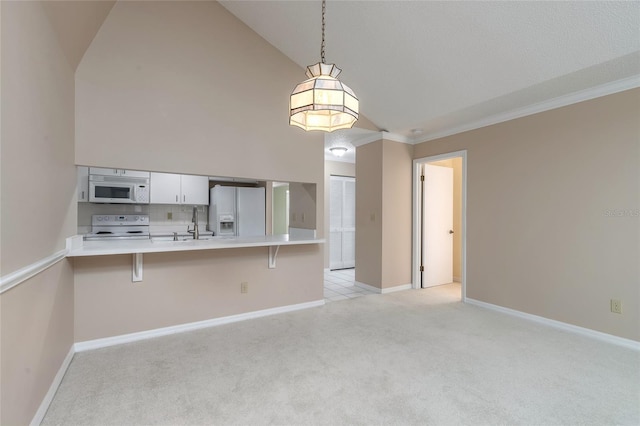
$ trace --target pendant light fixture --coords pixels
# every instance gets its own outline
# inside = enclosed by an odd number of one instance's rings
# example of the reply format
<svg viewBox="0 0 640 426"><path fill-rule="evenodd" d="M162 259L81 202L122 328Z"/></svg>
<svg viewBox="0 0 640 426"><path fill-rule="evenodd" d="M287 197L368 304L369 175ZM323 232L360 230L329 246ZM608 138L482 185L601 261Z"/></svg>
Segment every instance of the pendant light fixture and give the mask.
<svg viewBox="0 0 640 426"><path fill-rule="evenodd" d="M358 118L359 110L359 102L354 92L346 85L340 82L337 78L341 70L333 64L325 64L325 18L326 0L322 0L322 29L321 62L308 66L306 74L309 79L297 85L290 97L290 125L300 127L306 131L315 130L330 132L340 129L351 128Z"/></svg>

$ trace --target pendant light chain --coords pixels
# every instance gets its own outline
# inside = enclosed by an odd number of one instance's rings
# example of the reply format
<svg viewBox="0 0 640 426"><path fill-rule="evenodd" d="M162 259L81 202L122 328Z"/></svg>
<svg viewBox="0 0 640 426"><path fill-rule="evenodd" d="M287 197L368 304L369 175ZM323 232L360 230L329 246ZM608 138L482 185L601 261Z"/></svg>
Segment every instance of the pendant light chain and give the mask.
<svg viewBox="0 0 640 426"><path fill-rule="evenodd" d="M322 0L322 32L321 53L321 61L324 65L326 63L325 60L325 16L326 0Z"/></svg>
<svg viewBox="0 0 640 426"><path fill-rule="evenodd" d="M358 119L359 115L359 101L355 94L348 86L337 79L341 71L335 64L326 64L325 55L325 30L326 0L322 0L322 20L321 61L307 67L305 74L307 79L296 86L290 97L289 108L289 124L307 131L319 130L317 131L331 132L335 130L351 128Z"/></svg>

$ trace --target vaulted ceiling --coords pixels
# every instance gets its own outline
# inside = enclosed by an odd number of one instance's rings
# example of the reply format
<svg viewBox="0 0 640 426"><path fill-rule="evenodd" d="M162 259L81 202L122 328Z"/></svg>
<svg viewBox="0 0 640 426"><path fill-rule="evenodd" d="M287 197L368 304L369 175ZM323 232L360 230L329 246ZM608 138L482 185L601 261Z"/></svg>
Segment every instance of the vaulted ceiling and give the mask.
<svg viewBox="0 0 640 426"><path fill-rule="evenodd" d="M363 119L359 129L335 132L326 136L326 146L343 145L350 147L369 141L382 129L393 138L412 144L518 116L518 112L542 110L560 98L587 99L590 93L604 93L640 86L640 2L592 1L545 2L541 1L508 2L402 1L353 1L331 0L326 9L326 59L343 69L340 78L358 94ZM220 1L224 7L301 67L300 82L305 79L303 68L320 60L321 1ZM50 1L47 12L71 66L75 69L115 1ZM292 89L299 81L291 81Z"/></svg>
<svg viewBox="0 0 640 426"><path fill-rule="evenodd" d="M378 127L407 142L418 142L476 127L490 119L565 96L620 81L623 88L640 84L640 2L570 1L566 2L520 1L507 2L391 1L328 1L326 8L326 59L344 70L339 78L353 89L360 99L361 112ZM221 1L222 5L303 68L320 60L321 20L321 1ZM342 131L327 137L329 144L339 141L359 143L365 131Z"/></svg>

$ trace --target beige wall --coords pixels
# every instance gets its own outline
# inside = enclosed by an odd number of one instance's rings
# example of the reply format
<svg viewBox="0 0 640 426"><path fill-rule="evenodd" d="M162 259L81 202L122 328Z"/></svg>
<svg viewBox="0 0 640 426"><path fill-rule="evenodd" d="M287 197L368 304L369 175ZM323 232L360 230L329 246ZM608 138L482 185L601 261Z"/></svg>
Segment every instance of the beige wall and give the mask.
<svg viewBox="0 0 640 426"><path fill-rule="evenodd" d="M75 234L75 178L73 134L73 115L74 89L73 70L64 55L40 2L2 2L1 7L1 92L1 147L2 153L0 169L1 197L0 273L4 276L49 256L64 248L65 237ZM0 383L1 390L0 403L0 424L28 424L33 418L54 377L73 343L73 274L67 261L63 261L0 295L1 346Z"/></svg>
<svg viewBox="0 0 640 426"><path fill-rule="evenodd" d="M482 301L639 341L640 275L640 225L637 213L640 206L640 121L640 89L635 89L449 137L420 144L415 147L414 157L418 158L465 149L468 153L467 222L467 296ZM622 300L623 315L610 313L611 298Z"/></svg>
<svg viewBox="0 0 640 426"><path fill-rule="evenodd" d="M117 2L81 61L76 74L76 160L80 164L220 176L247 177L270 181L307 182L291 186L291 209L298 217L290 225L317 229L319 238L323 236L323 199L315 196L324 192L323 138L319 132L307 133L288 125L287 106L289 94L303 74L302 70L215 2ZM101 257L75 260L76 341L98 338L322 299L322 247L318 246L281 247L275 269L268 269L267 248L144 255L144 281L136 284L131 283L131 256ZM240 284L249 281L249 294L240 294ZM119 312L123 319L113 319L113 312Z"/></svg>
<svg viewBox="0 0 640 426"><path fill-rule="evenodd" d="M355 167L355 163L350 163L335 161L325 161L324 178L324 185L325 189L324 196L324 204L325 208L324 213L324 220L325 218L324 229L326 230L327 234L326 242L324 246L324 267L325 269L330 267L330 252L329 223L330 217L329 213L330 205L329 206L330 198L330 178L332 175L337 176L355 177L356 172Z"/></svg>
<svg viewBox="0 0 640 426"><path fill-rule="evenodd" d="M383 144L382 209L382 289L394 287L411 283L412 245L412 216L411 212L412 200L412 165L413 145L384 140Z"/></svg>
<svg viewBox="0 0 640 426"><path fill-rule="evenodd" d="M306 132L288 125L288 102L291 91L304 75L303 70L247 27L216 2L155 1L151 2L117 2L81 61L76 73L76 164L221 176L247 177L263 180L322 183L323 163L323 136L318 132Z"/></svg>
<svg viewBox="0 0 640 426"><path fill-rule="evenodd" d="M73 165L73 101L73 72L63 56L39 2L10 2L2 2L2 136L1 179L2 206L0 250L2 254L0 271L3 275L12 272L64 248L66 237L75 234L75 169ZM47 214L42 214L45 207Z"/></svg>
<svg viewBox="0 0 640 426"><path fill-rule="evenodd" d="M0 319L2 326L0 343L1 347L1 384L2 390L0 400L2 408L0 423L4 425L16 425L29 424L43 400L73 343L74 325L73 272L69 261L63 260L45 271L0 295Z"/></svg>
<svg viewBox="0 0 640 426"><path fill-rule="evenodd" d="M462 274L461 253L462 255L462 157L432 162L428 164L452 168L453 170L453 229L454 233L453 238L453 266L452 271L454 281L461 282Z"/></svg>
<svg viewBox="0 0 640 426"><path fill-rule="evenodd" d="M75 338L78 342L164 327L282 306L323 299L322 276L322 248L318 245L282 246L279 250L276 269L268 269L268 247L237 249L144 254L143 282L131 283L131 255L74 258L75 282ZM248 282L248 294L240 293L241 282Z"/></svg>
<svg viewBox="0 0 640 426"><path fill-rule="evenodd" d="M412 197L412 158L413 146L386 140L381 140L357 148L356 177L357 181L356 200L356 281L382 289L399 286L411 283L411 257L412 223L411 213Z"/></svg>
<svg viewBox="0 0 640 426"><path fill-rule="evenodd" d="M355 238L356 250L356 264L355 277L356 281L382 289L382 226L381 222L382 208L382 195L383 173L382 165L383 157L383 141L381 140L357 147L356 176L357 187L356 192L356 234Z"/></svg>

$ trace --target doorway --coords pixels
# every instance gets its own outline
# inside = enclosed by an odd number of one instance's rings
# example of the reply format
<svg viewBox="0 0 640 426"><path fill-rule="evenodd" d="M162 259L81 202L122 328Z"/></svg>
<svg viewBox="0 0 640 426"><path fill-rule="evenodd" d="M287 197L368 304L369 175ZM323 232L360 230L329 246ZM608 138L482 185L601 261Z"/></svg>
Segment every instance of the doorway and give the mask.
<svg viewBox="0 0 640 426"><path fill-rule="evenodd" d="M413 197L413 246L412 287L416 289L452 283L459 283L460 298L463 302L466 297L466 151L457 151L451 153L417 159L413 163L414 192Z"/></svg>

